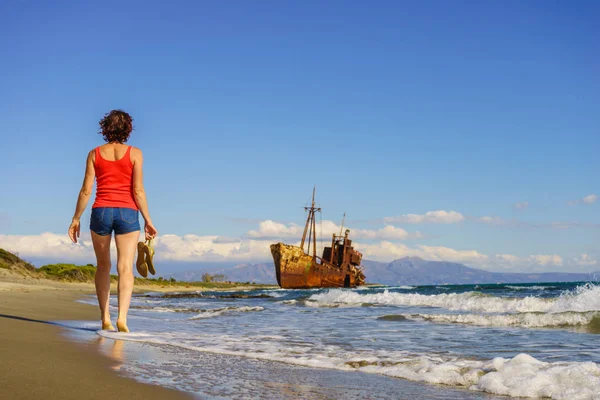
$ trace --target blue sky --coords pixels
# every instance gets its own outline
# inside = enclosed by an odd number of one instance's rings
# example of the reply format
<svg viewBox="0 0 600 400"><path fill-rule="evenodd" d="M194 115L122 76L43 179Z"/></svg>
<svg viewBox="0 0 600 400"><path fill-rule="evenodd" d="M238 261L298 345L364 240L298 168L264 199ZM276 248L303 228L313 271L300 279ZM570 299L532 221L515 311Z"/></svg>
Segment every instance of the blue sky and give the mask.
<svg viewBox="0 0 600 400"><path fill-rule="evenodd" d="M339 223L344 211L367 257L386 261L405 255L454 260L489 269L600 270L600 206L598 185L600 137L600 6L597 2L521 1L438 1L318 2L314 1L142 2L63 2L7 1L0 4L0 88L0 131L2 195L0 199L0 245L30 256L90 258L90 248L72 248L64 239L81 182L86 152L103 143L96 133L98 120L109 110L120 107L133 115L136 127L129 143L144 150L146 183L153 219L162 235L163 257L177 261L268 259L269 239L297 240L294 224L303 224L305 205L315 184L324 220ZM420 219L405 216L439 212Z"/></svg>

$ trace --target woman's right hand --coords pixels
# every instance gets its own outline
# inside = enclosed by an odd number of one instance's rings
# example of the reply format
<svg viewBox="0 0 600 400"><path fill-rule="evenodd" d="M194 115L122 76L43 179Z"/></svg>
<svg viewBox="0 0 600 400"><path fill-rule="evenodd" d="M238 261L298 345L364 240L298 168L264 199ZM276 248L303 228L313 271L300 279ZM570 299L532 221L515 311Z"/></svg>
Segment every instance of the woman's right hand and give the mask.
<svg viewBox="0 0 600 400"><path fill-rule="evenodd" d="M80 236L80 221L77 219L73 219L68 229L68 234L73 243L77 243Z"/></svg>
<svg viewBox="0 0 600 400"><path fill-rule="evenodd" d="M145 223L145 229L144 227L145 233L145 239L147 240L152 239L156 237L158 233L157 229L155 228L151 221Z"/></svg>

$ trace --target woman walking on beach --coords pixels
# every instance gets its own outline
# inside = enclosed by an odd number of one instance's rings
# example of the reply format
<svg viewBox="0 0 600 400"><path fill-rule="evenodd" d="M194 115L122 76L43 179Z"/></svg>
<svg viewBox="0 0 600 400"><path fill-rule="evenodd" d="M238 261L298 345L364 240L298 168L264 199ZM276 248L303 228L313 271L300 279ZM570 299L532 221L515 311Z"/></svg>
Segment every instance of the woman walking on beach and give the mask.
<svg viewBox="0 0 600 400"><path fill-rule="evenodd" d="M97 261L97 268L95 278L95 286L100 309L103 330L114 330L110 319L109 308L111 261L110 252L111 235L114 230L117 254L118 290L118 308L117 329L122 332L129 332L127 325L127 316L134 284L133 262L140 232L140 225L138 219L138 210L145 220L145 239L153 238L158 234L150 218L142 177L142 168L143 160L142 151L126 144L133 128L131 115L121 110L113 110L100 121L100 132L107 143L88 152L84 181L78 197L76 208L68 233L73 242L77 243L80 233L80 218L86 208L92 191L95 177L97 182L96 197L92 207L90 228L93 245Z"/></svg>

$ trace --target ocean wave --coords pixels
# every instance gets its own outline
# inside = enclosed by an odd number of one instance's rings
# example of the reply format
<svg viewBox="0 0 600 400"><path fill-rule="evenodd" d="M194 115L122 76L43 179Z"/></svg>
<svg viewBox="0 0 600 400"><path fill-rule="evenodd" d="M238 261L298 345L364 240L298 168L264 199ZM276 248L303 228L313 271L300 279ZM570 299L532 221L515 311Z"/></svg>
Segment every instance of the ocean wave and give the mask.
<svg viewBox="0 0 600 400"><path fill-rule="evenodd" d="M161 297L166 293L162 292L145 292L141 294L135 294L132 296L133 298L152 297Z"/></svg>
<svg viewBox="0 0 600 400"><path fill-rule="evenodd" d="M276 298L286 296L295 291L294 289L290 289L279 288L275 289L264 289L260 292L268 294L272 297Z"/></svg>
<svg viewBox="0 0 600 400"><path fill-rule="evenodd" d="M538 285L530 286L521 286L505 285L504 287L509 289L516 290L544 290L556 288L556 286L536 286Z"/></svg>
<svg viewBox="0 0 600 400"><path fill-rule="evenodd" d="M503 297L484 295L479 292L449 293L430 295L425 295L414 293L397 293L386 290L381 293L364 294L338 289L333 289L326 292L315 294L308 298L307 305L318 307L353 306L361 306L365 304L381 305L437 307L455 311L465 311L489 313L515 313L534 312L557 313L572 311L580 312L595 311L600 311L600 286L592 284L587 284L578 287L555 298L542 298L533 296L521 297Z"/></svg>
<svg viewBox="0 0 600 400"><path fill-rule="evenodd" d="M600 391L600 367L595 362L543 362L523 353L511 358L496 357L490 360L476 360L443 354L418 354L402 351L347 349L332 344L325 347L291 341L283 337L262 336L240 337L173 332L158 334L144 332L123 334L117 332L99 331L99 335L115 339L181 347L189 350L239 356L311 367L380 374L414 381L462 387L479 391L516 397L546 397L573 400L594 398Z"/></svg>
<svg viewBox="0 0 600 400"><path fill-rule="evenodd" d="M189 310L184 308L184 309L173 308L169 307L155 306L141 306L131 305L130 308L148 312L168 313L183 312L189 312Z"/></svg>
<svg viewBox="0 0 600 400"><path fill-rule="evenodd" d="M201 312L197 315L187 319L190 320L196 320L200 319L211 318L222 315L231 313L242 312L246 312L261 311L265 308L258 306L253 307L249 306L244 306L242 307L229 307L213 309L204 310L200 310Z"/></svg>
<svg viewBox="0 0 600 400"><path fill-rule="evenodd" d="M420 319L440 323L452 323L482 326L514 326L532 328L555 327L582 326L589 326L593 328L600 326L600 312L592 311L588 312L539 313L533 312L495 315L493 314L403 314L399 316L409 319ZM387 315L377 318L384 320L394 320L395 315Z"/></svg>
<svg viewBox="0 0 600 400"><path fill-rule="evenodd" d="M138 310L144 312L169 313L198 313L206 311L211 309L196 308L194 307L189 307L182 305L171 304L167 306L160 306L140 305L135 304L130 306L131 309Z"/></svg>
<svg viewBox="0 0 600 400"><path fill-rule="evenodd" d="M372 284L374 285L368 284L370 285L363 286L359 286L354 289L354 290L359 291L365 291L375 289L391 288L390 286L381 284L376 284L378 285Z"/></svg>
<svg viewBox="0 0 600 400"><path fill-rule="evenodd" d="M176 292L163 294L159 299L190 299L194 298L213 299L217 298L222 299L251 299L266 298L270 298L275 297L264 293L256 294L241 293L244 292L249 292L240 290L235 292L223 294L218 294L221 292L209 292L211 293L203 292L186 292L182 293Z"/></svg>

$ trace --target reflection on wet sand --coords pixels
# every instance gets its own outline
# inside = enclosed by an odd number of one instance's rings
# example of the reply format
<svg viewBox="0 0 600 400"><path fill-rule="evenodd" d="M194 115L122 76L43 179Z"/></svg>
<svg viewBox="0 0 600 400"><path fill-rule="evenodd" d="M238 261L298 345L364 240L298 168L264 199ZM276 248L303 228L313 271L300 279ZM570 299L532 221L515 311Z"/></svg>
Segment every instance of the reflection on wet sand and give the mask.
<svg viewBox="0 0 600 400"><path fill-rule="evenodd" d="M120 371L124 361L123 348L124 344L124 340L116 340L108 339L99 335L98 337L94 342L101 347L101 352L116 362L111 368L116 371ZM108 344L112 341L112 345Z"/></svg>

